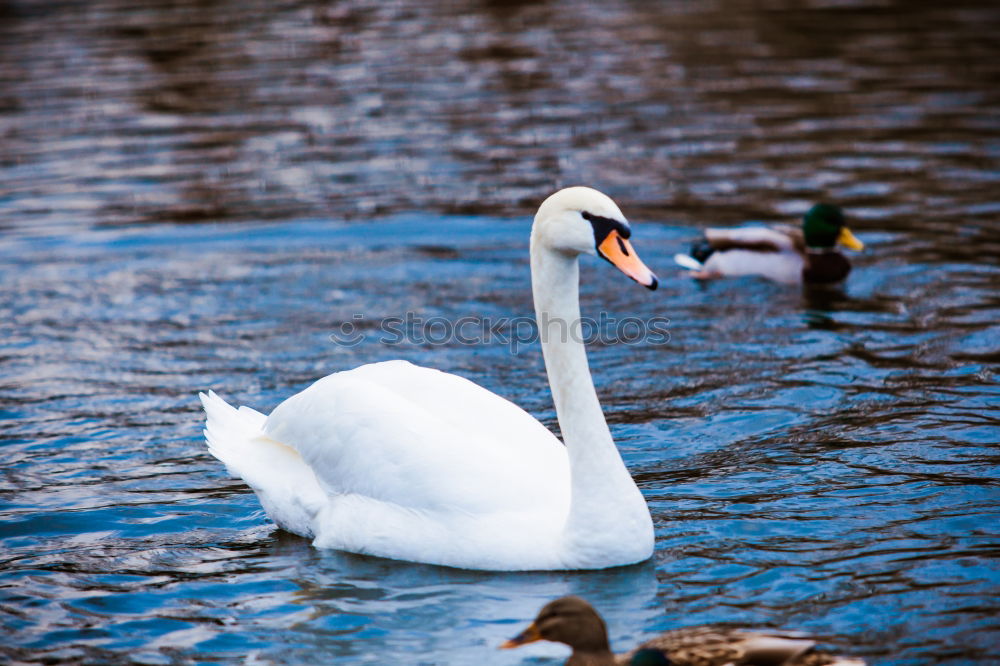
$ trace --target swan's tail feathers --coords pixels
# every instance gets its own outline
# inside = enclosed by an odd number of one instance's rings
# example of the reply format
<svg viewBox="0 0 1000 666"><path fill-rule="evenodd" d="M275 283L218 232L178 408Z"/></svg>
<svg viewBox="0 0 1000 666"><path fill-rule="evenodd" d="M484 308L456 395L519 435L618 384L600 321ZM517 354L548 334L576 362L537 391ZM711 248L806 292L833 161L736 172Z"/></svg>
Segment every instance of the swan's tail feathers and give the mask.
<svg viewBox="0 0 1000 666"><path fill-rule="evenodd" d="M206 424L204 432L210 453L224 464L232 476L242 478L256 493L269 517L281 527L304 536L313 536L312 521L327 500L312 470L296 450L264 434L263 427L267 417L248 407L234 408L213 392L198 394L206 412Z"/></svg>
<svg viewBox="0 0 1000 666"><path fill-rule="evenodd" d="M682 267L694 271L700 271L704 269L703 264L692 256L681 253L676 253L674 257L675 262Z"/></svg>
<svg viewBox="0 0 1000 666"><path fill-rule="evenodd" d="M206 422L204 433L209 451L212 455L225 464L231 475L235 477L243 476L240 463L248 452L248 441L263 434L262 429L266 416L246 407L234 408L212 391L198 394L206 413Z"/></svg>

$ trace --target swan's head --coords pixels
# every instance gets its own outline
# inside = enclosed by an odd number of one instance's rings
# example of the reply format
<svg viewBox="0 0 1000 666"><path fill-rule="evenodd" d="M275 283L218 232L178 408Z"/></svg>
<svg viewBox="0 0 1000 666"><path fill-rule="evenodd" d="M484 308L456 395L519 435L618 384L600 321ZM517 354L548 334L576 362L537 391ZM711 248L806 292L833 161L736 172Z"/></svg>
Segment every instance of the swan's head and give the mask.
<svg viewBox="0 0 1000 666"><path fill-rule="evenodd" d="M499 648L508 649L541 640L558 642L571 646L575 651L588 652L609 652L609 647L606 626L602 618L590 604L579 597L569 596L551 601L543 607L529 627L516 636L503 643Z"/></svg>
<svg viewBox="0 0 1000 666"><path fill-rule="evenodd" d="M532 242L541 244L549 250L573 256L584 254L596 254L610 262L635 281L652 290L656 289L658 282L655 274L643 264L629 242L631 231L629 224L613 200L599 191L585 187L570 187L554 193L543 202L536 214L532 234Z"/></svg>

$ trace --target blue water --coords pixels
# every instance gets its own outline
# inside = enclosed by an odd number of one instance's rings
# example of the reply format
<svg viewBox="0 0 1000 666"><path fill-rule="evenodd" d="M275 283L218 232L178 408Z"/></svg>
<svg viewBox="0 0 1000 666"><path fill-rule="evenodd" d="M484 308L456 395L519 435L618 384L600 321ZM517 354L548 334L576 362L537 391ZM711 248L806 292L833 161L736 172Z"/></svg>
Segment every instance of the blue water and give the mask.
<svg viewBox="0 0 1000 666"><path fill-rule="evenodd" d="M636 222L635 247L662 278L660 291L649 293L597 260L585 261L582 290L585 315L669 317L669 342L591 345L589 353L598 389L616 441L650 505L658 532L651 563L606 572L509 574L467 572L314 550L307 541L274 529L251 492L205 452L196 392L212 387L230 400L265 410L326 373L396 356L461 374L521 404L551 427L556 427L537 343L511 354L509 344L381 344L375 321L410 311L425 317L530 315L526 220L411 215L354 224L307 220L282 224L176 226L84 231L63 237L11 236L0 247L3 392L0 604L6 660L178 662L491 664L560 663L562 647L542 644L511 652L495 650L551 598L572 592L589 598L608 619L613 645L623 649L666 628L710 622L798 629L881 664L980 663L1000 659L998 434L1000 326L997 265L914 258L921 244L901 234L873 233L845 292L813 296L755 279L699 284L674 272L669 258L694 231L653 220ZM353 347L336 345L329 336L360 313L365 340Z"/></svg>
<svg viewBox="0 0 1000 666"><path fill-rule="evenodd" d="M1000 663L1000 111L1000 10L990 0L810 0L755 2L587 0L319 1L4 0L0 2L0 663L559 664L567 651L555 644L496 650L556 595L580 593L603 613L619 651L666 628L713 622L804 630L833 646L881 665ZM460 374L512 400L557 429L538 344L513 341L532 312L527 261L528 220L545 195L573 184L590 184L612 195L635 225L635 247L662 280L651 294L596 259L582 267L584 315L667 322L665 335L636 344L589 344L595 384L620 451L649 503L658 530L655 556L645 565L607 572L512 574L472 573L317 551L302 539L275 530L248 489L206 453L197 391L213 388L229 400L265 411L327 373L398 356ZM704 228L752 221L793 222L818 199L840 204L866 248L841 292L810 293L753 279L700 284L679 275L670 259ZM387 344L378 323L410 313L446 324L472 317L508 322L489 341ZM334 342L338 332L352 327L365 337L354 347Z"/></svg>

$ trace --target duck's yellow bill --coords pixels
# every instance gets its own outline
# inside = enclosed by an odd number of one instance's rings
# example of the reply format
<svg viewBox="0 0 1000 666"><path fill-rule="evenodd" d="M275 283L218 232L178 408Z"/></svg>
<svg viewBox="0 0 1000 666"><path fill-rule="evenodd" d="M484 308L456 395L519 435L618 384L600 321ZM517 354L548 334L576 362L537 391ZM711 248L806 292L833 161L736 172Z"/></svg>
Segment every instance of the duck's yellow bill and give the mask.
<svg viewBox="0 0 1000 666"><path fill-rule="evenodd" d="M621 237L617 230L612 230L597 248L600 255L607 260L632 279L651 290L656 290L658 283L656 275L642 263L627 239Z"/></svg>
<svg viewBox="0 0 1000 666"><path fill-rule="evenodd" d="M864 245L846 226L841 228L837 241L840 244L850 249L859 251L864 249Z"/></svg>
<svg viewBox="0 0 1000 666"><path fill-rule="evenodd" d="M516 636L506 641L499 646L499 649L509 649L518 647L522 645L542 640L542 637L536 625L533 622L529 627Z"/></svg>

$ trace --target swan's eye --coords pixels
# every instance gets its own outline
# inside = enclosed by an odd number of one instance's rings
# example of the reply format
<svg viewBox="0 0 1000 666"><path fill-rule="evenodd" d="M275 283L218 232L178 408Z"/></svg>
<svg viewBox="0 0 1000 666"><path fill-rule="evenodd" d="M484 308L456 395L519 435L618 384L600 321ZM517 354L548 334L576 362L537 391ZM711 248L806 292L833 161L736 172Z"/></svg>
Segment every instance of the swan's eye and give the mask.
<svg viewBox="0 0 1000 666"><path fill-rule="evenodd" d="M628 239L631 234L631 230L624 222L611 218L595 215L585 211L581 211L581 216L592 225L595 239L595 247L599 247L611 231L617 231L621 238Z"/></svg>

